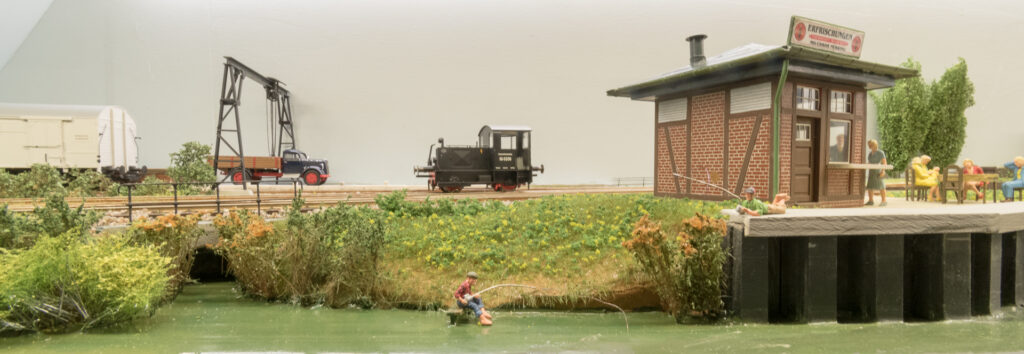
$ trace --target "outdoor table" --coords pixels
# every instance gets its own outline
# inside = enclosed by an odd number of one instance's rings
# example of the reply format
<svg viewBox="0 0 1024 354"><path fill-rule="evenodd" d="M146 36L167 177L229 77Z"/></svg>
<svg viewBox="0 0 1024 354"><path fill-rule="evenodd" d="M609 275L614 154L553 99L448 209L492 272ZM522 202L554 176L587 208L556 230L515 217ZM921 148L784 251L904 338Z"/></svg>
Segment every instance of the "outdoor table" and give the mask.
<svg viewBox="0 0 1024 354"><path fill-rule="evenodd" d="M959 185L960 188L961 202L966 198L967 182L985 182L985 186L980 189L985 192L991 185L993 202L997 202L995 197L996 191L996 183L999 177L998 174L965 174L963 183ZM941 184L942 188L941 193L943 197L943 203L946 203L946 193L949 189L947 187L948 183L959 183L959 175L954 175L950 174L947 180L943 180ZM983 198L982 198L983 204L987 201Z"/></svg>

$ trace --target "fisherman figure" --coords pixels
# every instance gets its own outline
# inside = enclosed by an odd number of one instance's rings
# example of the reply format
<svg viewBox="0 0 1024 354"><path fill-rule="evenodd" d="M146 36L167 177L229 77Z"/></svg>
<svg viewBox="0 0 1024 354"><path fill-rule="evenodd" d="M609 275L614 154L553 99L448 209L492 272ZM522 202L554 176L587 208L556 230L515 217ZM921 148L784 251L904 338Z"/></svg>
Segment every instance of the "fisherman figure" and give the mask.
<svg viewBox="0 0 1024 354"><path fill-rule="evenodd" d="M786 210L786 203L789 199L788 194L784 193L777 194L771 205L766 204L755 198L755 189L752 187L747 187L741 195L744 199L739 201L736 211L741 215L745 215L757 216L769 214L784 214Z"/></svg>
<svg viewBox="0 0 1024 354"><path fill-rule="evenodd" d="M471 288L475 283L479 276L473 271L468 272L465 280L453 294L457 301L457 304L460 309L469 308L473 310L477 318L480 325L489 326L492 324L492 317L485 309L479 294L473 294Z"/></svg>

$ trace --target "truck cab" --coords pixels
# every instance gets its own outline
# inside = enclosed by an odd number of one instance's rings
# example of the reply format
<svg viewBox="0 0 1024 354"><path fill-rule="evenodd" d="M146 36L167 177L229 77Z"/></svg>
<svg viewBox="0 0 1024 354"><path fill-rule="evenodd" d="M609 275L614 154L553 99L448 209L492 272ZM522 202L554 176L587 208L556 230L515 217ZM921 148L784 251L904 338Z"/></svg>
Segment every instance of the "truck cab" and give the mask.
<svg viewBox="0 0 1024 354"><path fill-rule="evenodd" d="M304 183L308 185L319 185L325 183L329 175L329 168L326 160L318 159L309 159L306 154L301 151L294 149L287 149L282 154L282 169L281 174L298 174Z"/></svg>

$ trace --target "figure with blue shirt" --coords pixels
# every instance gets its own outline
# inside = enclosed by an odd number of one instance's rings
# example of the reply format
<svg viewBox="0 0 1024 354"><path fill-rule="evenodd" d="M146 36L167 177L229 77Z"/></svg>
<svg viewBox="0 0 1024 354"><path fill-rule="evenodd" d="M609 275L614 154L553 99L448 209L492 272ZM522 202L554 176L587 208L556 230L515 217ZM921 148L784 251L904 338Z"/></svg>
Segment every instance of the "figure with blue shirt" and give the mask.
<svg viewBox="0 0 1024 354"><path fill-rule="evenodd" d="M1024 178L1022 178L1022 170L1024 170L1024 156L1016 156L1013 161L1005 164L1005 167L1012 172L1012 180L1007 182L1002 183L1002 190L1004 198L1003 202L1013 202L1013 190L1016 188L1024 188Z"/></svg>

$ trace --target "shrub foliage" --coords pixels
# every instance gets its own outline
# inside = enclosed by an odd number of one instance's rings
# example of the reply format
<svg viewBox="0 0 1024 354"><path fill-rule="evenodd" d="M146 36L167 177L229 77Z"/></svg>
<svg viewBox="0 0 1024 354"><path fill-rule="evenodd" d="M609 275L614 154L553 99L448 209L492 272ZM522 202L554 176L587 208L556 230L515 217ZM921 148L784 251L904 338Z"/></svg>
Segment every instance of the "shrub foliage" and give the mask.
<svg viewBox="0 0 1024 354"><path fill-rule="evenodd" d="M943 76L937 81L928 84L919 76L897 80L895 87L884 90L881 94L871 93L877 107L878 127L881 149L886 151L888 161L898 171L904 171L912 158L920 154L927 154L932 156L934 166L945 166L956 162L965 141L967 120L965 110L974 104L974 87L967 75L967 64L961 57L958 64L948 68ZM921 64L909 58L902 66L921 70Z"/></svg>
<svg viewBox="0 0 1024 354"><path fill-rule="evenodd" d="M76 230L71 230L55 237L43 237L29 249L11 251L0 249L0 333L33 331L58 332L117 324L152 313L165 290L168 259L160 256L154 246L132 246L126 238L117 235L92 239L87 239Z"/></svg>
<svg viewBox="0 0 1024 354"><path fill-rule="evenodd" d="M342 204L311 215L301 214L303 200L296 199L283 226L276 228L251 212L242 210L214 220L221 239L214 249L228 259L230 272L235 276L244 292L259 298L305 304L326 303L337 307L353 303L370 306L378 296L380 277L379 267L385 232L380 211L364 207L358 208Z"/></svg>
<svg viewBox="0 0 1024 354"><path fill-rule="evenodd" d="M722 267L726 259L725 251L721 247L721 241L725 233L725 222L699 213L683 222L681 231L673 238L667 236L660 223L655 222L644 216L637 222L631 238L622 245L632 253L645 273L649 275L655 284L655 288L665 308L681 323L686 317L717 318L723 314L723 303L720 297L722 284L725 278Z"/></svg>
<svg viewBox="0 0 1024 354"><path fill-rule="evenodd" d="M973 97L974 89L973 84L967 76L967 65L964 59L960 58L958 63L948 69L939 80L930 86L930 113L934 118L921 149L923 153L932 156L934 166L945 166L956 163L965 141L967 121L965 110L975 104Z"/></svg>
<svg viewBox="0 0 1024 354"><path fill-rule="evenodd" d="M215 172L211 165L207 163L206 159L211 153L211 146L192 141L183 144L181 150L170 154L171 165L167 172L173 181L181 183L202 182L207 183L214 182L217 178ZM181 185L179 188L179 193L186 194L193 194L202 190L208 189L208 187L189 185Z"/></svg>
<svg viewBox="0 0 1024 354"><path fill-rule="evenodd" d="M919 76L897 80L895 86L885 90L880 94L875 92L871 93L877 107L877 117L880 148L886 152L888 163L893 165L896 171L904 171L913 157L919 153L927 133L927 128L931 125L932 117L929 113L929 89L923 78ZM910 58L900 66L921 70L920 63Z"/></svg>
<svg viewBox="0 0 1024 354"><path fill-rule="evenodd" d="M153 246L158 250L161 256L166 257L170 260L170 266L167 271L169 279L165 299L170 300L179 293L184 285L190 280L189 276L194 260L195 248L199 239L205 232L198 226L198 218L194 216L180 216L169 214L154 219L137 221L129 228L125 234L130 243L137 246Z"/></svg>

